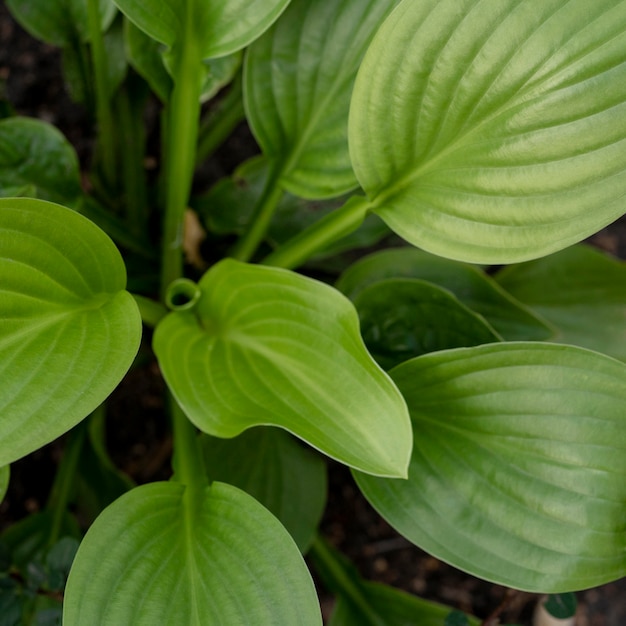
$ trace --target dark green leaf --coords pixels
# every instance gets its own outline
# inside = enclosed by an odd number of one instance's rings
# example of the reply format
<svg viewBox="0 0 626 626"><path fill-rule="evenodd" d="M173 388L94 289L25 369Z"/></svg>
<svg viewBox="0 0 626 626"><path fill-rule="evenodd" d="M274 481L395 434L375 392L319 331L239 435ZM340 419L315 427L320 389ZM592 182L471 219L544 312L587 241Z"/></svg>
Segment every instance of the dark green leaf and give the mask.
<svg viewBox="0 0 626 626"><path fill-rule="evenodd" d="M75 556L79 546L79 541L73 537L63 537L53 545L46 556L45 562L48 572L48 587L53 590L63 590Z"/></svg>
<svg viewBox="0 0 626 626"><path fill-rule="evenodd" d="M544 603L544 607L552 617L559 619L567 619L572 617L576 614L577 604L577 599L575 593L564 593L558 594L550 595Z"/></svg>
<svg viewBox="0 0 626 626"><path fill-rule="evenodd" d="M460 611L453 611L447 615L444 622L444 626L470 626L469 620L466 614Z"/></svg>

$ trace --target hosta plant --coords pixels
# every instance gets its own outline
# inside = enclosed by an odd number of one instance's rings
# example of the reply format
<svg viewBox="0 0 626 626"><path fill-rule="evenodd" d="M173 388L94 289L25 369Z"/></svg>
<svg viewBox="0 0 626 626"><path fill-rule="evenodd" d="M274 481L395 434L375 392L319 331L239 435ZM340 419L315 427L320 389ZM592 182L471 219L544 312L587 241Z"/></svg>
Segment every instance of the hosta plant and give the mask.
<svg viewBox="0 0 626 626"><path fill-rule="evenodd" d="M74 150L59 131L42 121L9 115L0 121L0 486L6 490L10 464L69 432L48 507L4 532L3 625L60 620L68 626L182 624L321 625L321 612L307 562L337 599L330 625L479 623L450 609L362 579L317 531L326 498L326 456L350 467L358 487L381 516L410 541L458 569L516 589L556 595L599 585L626 575L626 266L580 242L626 213L626 0L71 0L6 0L15 18L33 35L63 48L65 75L73 93L95 117L94 153L90 169L81 173ZM107 398L138 360L157 359L174 440L171 480L135 485L112 464L104 444ZM192 195L193 173L245 117L260 151L208 190L200 175ZM159 176L146 176L143 110L148 105L161 111ZM82 496L95 519L88 529L67 507ZM194 247L190 224L202 222L206 244Z"/></svg>

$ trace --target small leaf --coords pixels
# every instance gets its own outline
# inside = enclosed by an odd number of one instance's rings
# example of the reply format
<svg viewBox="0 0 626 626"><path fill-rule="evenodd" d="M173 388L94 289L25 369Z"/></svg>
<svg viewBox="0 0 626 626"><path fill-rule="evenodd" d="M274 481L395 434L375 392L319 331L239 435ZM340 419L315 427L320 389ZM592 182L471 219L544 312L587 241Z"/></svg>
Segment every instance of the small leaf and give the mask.
<svg viewBox="0 0 626 626"><path fill-rule="evenodd" d="M470 623L466 614L460 611L453 611L447 615L444 622L444 626L470 626Z"/></svg>
<svg viewBox="0 0 626 626"><path fill-rule="evenodd" d="M346 0L331 2L324 0L292 0L284 15L268 32L251 46L246 57L244 79L244 95L248 120L265 156L282 162L281 185L295 195L310 198L321 198L337 196L357 187L348 152L347 129L349 102L356 73L364 53L376 30L399 0Z"/></svg>
<svg viewBox="0 0 626 626"><path fill-rule="evenodd" d="M575 593L563 593L549 596L544 603L544 607L552 617L559 619L567 619L575 616L577 607L577 599Z"/></svg>
<svg viewBox="0 0 626 626"><path fill-rule="evenodd" d="M205 435L200 439L209 479L229 483L247 492L274 514L291 535L301 551L305 553L313 538L325 507L327 486L326 466L322 458L303 446L284 431L275 428L259 427L247 431L235 438L226 440Z"/></svg>
<svg viewBox="0 0 626 626"><path fill-rule="evenodd" d="M359 315L362 335L369 351L383 368L388 369L415 356L446 349L472 346L500 341L501 338L485 320L458 301L451 293L427 282L414 279L387 279L373 284L358 293L354 301Z"/></svg>
<svg viewBox="0 0 626 626"><path fill-rule="evenodd" d="M476 263L510 263L539 257L564 248L590 235L624 214L624 188L626 184L626 4L621 0L524 0L404 0L379 29L359 69L351 104L349 130L350 151L356 175L374 210L395 232L412 244L442 256Z"/></svg>
<svg viewBox="0 0 626 626"><path fill-rule="evenodd" d="M123 13L142 30L154 39L170 48L186 39L192 38L197 42L195 46L199 60L224 56L243 48L259 36L276 20L287 5L290 0L215 0L208 2L201 0L115 0L116 4Z"/></svg>
<svg viewBox="0 0 626 626"><path fill-rule="evenodd" d="M452 292L462 303L485 318L493 328L507 340L544 340L553 336L554 330L524 305L502 289L500 285L475 266L435 256L414 248L407 247L380 251L364 257L349 267L340 277L336 284L337 288L353 300L358 293L372 283L389 278L417 278L433 283Z"/></svg>
<svg viewBox="0 0 626 626"><path fill-rule="evenodd" d="M414 427L414 449L407 481L382 479L355 473L358 484L370 502L402 535L438 558L472 574L500 584L529 591L557 593L596 586L626 576L626 534L624 528L626 421L626 364L587 350L558 344L508 343L445 351L418 357L393 369L391 374L408 403Z"/></svg>
<svg viewBox="0 0 626 626"><path fill-rule="evenodd" d="M199 282L201 297L194 310L171 312L156 328L153 344L165 380L188 417L204 432L220 437L233 437L254 425L274 425L284 428L330 456L359 469L379 475L400 476L404 474L411 445L410 424L403 399L395 387L366 351L359 334L357 314L350 302L330 286L286 270L246 264L227 259L212 267Z"/></svg>
<svg viewBox="0 0 626 626"><path fill-rule="evenodd" d="M0 503L4 499L9 485L10 479L10 465L5 465L0 468Z"/></svg>
<svg viewBox="0 0 626 626"><path fill-rule="evenodd" d="M188 492L179 482L146 484L129 492L105 510L88 531L75 558L66 588L63 623L67 626L118 626L122 624L176 626L209 624L322 625L314 586L300 553L288 534L275 518L251 497L234 487L219 483L199 492Z"/></svg>
<svg viewBox="0 0 626 626"><path fill-rule="evenodd" d="M506 268L497 274L496 279L503 287L556 327L558 333L554 340L597 350L626 362L626 263L610 257L585 245L578 245L542 259Z"/></svg>
<svg viewBox="0 0 626 626"><path fill-rule="evenodd" d="M57 542L52 547L46 556L45 564L48 570L49 584L49 588L53 590L63 590L75 556L79 546L79 541L72 537L63 537Z"/></svg>
<svg viewBox="0 0 626 626"><path fill-rule="evenodd" d="M135 301L125 289L126 273L121 256L109 238L90 221L71 210L55 204L32 199L0 199L0 283L3 295L0 306L0 374L3 390L0 406L0 466L16 460L58 437L83 419L109 395L129 368L138 349L141 336L141 321Z"/></svg>
<svg viewBox="0 0 626 626"><path fill-rule="evenodd" d="M40 199L63 203L72 206L77 204L82 194L78 158L73 148L62 134L54 126L38 120L20 117L14 117L0 120L0 196L4 197L27 194L16 194L16 188L29 189L28 195L36 194Z"/></svg>

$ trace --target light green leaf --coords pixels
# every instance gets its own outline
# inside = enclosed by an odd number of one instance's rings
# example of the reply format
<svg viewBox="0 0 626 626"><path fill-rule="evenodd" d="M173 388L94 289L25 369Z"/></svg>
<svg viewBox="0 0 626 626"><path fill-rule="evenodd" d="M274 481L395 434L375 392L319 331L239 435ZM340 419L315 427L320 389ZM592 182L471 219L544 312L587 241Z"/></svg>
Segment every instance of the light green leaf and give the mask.
<svg viewBox="0 0 626 626"><path fill-rule="evenodd" d="M32 452L67 431L97 407L112 391L129 368L138 349L141 336L141 321L137 307L129 293L125 291L126 275L122 258L110 239L90 221L67 208L40 200L24 199L0 199L0 375L3 391L0 401L0 466Z"/></svg>
<svg viewBox="0 0 626 626"><path fill-rule="evenodd" d="M409 405L414 431L414 449L407 481L382 479L356 474L357 483L373 506L404 536L440 559L474 575L515 588L539 592L557 593L596 586L626 575L626 524L624 516L626 457L626 365L592 351L563 345L519 342L475 347L428 354L396 367L391 373Z"/></svg>
<svg viewBox="0 0 626 626"><path fill-rule="evenodd" d="M350 302L337 291L324 284L286 270L241 263L227 258L211 268L199 282L200 298L193 309L171 312L156 328L153 344L165 380L185 413L204 432L220 437L233 437L254 425L272 425L284 428L330 456L368 473L390 476L403 476L411 449L410 423L403 399L391 381L367 353L359 334L357 314Z"/></svg>
<svg viewBox="0 0 626 626"><path fill-rule="evenodd" d="M63 623L67 626L119 626L126 623L135 626L171 626L208 624L322 625L314 586L297 547L276 519L250 496L232 486L216 483L204 490L186 493L183 485L171 482L144 485L123 496L104 511L87 533L75 558L66 588Z"/></svg>
<svg viewBox="0 0 626 626"><path fill-rule="evenodd" d="M496 275L496 280L507 290L559 329L555 341L573 344L599 351L626 362L626 263L610 257L585 245L579 245L539 260L505 268Z"/></svg>
<svg viewBox="0 0 626 626"><path fill-rule="evenodd" d="M251 429L232 439L221 439L205 435L200 439L209 479L231 484L247 492L274 514L289 532L301 551L305 553L314 536L325 506L327 485L326 466L322 458L303 446L283 430L265 427Z"/></svg>
<svg viewBox="0 0 626 626"><path fill-rule="evenodd" d="M87 13L87 0L7 0L6 4L14 17L31 35L45 42L62 47L69 47L75 40L89 41ZM113 20L116 10L112 0L98 0L102 29L106 30Z"/></svg>
<svg viewBox="0 0 626 626"><path fill-rule="evenodd" d="M10 479L10 465L5 465L0 468L0 503L4 499L9 485Z"/></svg>
<svg viewBox="0 0 626 626"><path fill-rule="evenodd" d="M244 95L248 121L265 155L281 163L281 185L295 195L310 198L332 197L356 188L357 183L350 161L347 139L347 122L350 98L357 70L366 49L378 27L399 0L292 0L288 9L272 29L250 47L246 58L244 78Z"/></svg>
<svg viewBox="0 0 626 626"><path fill-rule="evenodd" d="M462 0L405 0L379 30L360 68L351 105L349 129L350 152L357 177L375 210L396 233L411 243L442 256L477 263L512 263L548 254L585 238L623 214L626 176L626 3L621 0Z"/></svg>
<svg viewBox="0 0 626 626"><path fill-rule="evenodd" d="M114 0L121 11L142 30L155 40L171 48L178 44L182 44L183 39L192 38L195 42L195 51L200 59L214 58L227 55L245 47L264 32L279 16L290 0L213 0L209 3L205 0Z"/></svg>
<svg viewBox="0 0 626 626"><path fill-rule="evenodd" d="M461 302L484 317L495 330L507 340L544 340L554 336L554 330L524 305L516 300L497 283L477 267L432 255L417 249L407 247L380 251L367 256L350 266L340 277L336 284L337 288L353 300L361 290L374 283L389 278L417 278L433 283L452 292Z"/></svg>
<svg viewBox="0 0 626 626"><path fill-rule="evenodd" d="M76 206L82 194L78 159L74 149L66 139L54 126L38 120L24 117L12 117L0 121L0 196L5 197L14 194L19 187L25 192L36 193L39 198Z"/></svg>
<svg viewBox="0 0 626 626"><path fill-rule="evenodd" d="M359 315L362 335L369 351L383 368L389 369L413 357L440 350L497 342L502 339L485 320L465 306L449 292L425 281L414 279L387 279L373 284L360 291L354 300Z"/></svg>

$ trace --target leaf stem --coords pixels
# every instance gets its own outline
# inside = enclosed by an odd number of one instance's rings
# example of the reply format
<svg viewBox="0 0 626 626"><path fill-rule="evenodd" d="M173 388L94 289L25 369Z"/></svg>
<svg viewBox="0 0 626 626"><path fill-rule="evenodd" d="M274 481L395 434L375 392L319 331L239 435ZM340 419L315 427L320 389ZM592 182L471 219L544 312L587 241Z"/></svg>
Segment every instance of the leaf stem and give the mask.
<svg viewBox="0 0 626 626"><path fill-rule="evenodd" d="M246 262L250 260L265 236L272 218L284 193L279 183L282 172L282 164L275 161L270 165L270 169L263 192L256 206L250 222L246 230L231 252L231 256L237 260Z"/></svg>
<svg viewBox="0 0 626 626"><path fill-rule="evenodd" d="M100 22L99 4L98 0L88 0L87 5L88 28L90 37L94 77L95 77L96 113L99 155L105 184L115 186L117 182L116 177L116 163L115 136L113 118L110 102L106 54L103 35Z"/></svg>
<svg viewBox="0 0 626 626"><path fill-rule="evenodd" d="M369 202L364 196L352 196L344 205L323 218L297 235L263 259L262 264L291 269L296 267L330 244L355 231L362 223L370 206Z"/></svg>
<svg viewBox="0 0 626 626"><path fill-rule="evenodd" d="M174 471L174 480L194 489L201 489L208 486L209 482L203 458L200 451L197 432L195 427L186 416L172 395L168 394L169 399L170 413L172 417L174 436L174 452L172 464Z"/></svg>
<svg viewBox="0 0 626 626"><path fill-rule="evenodd" d="M334 553L324 538L319 535L314 540L308 555L312 561L318 573L329 590L336 594L344 597L353 604L367 621L368 626L385 626L384 620L374 613L372 608L362 590L356 585L339 558Z"/></svg>
<svg viewBox="0 0 626 626"><path fill-rule="evenodd" d="M138 306L143 323L148 327L153 328L168 314L168 310L162 304L151 299L137 294L131 294Z"/></svg>
<svg viewBox="0 0 626 626"><path fill-rule="evenodd" d="M75 484L77 468L86 433L85 420L69 432L62 458L57 471L47 504L47 509L52 511L52 522L48 534L47 547L51 548L60 538L63 521ZM100 405L93 413L104 410L104 405Z"/></svg>

